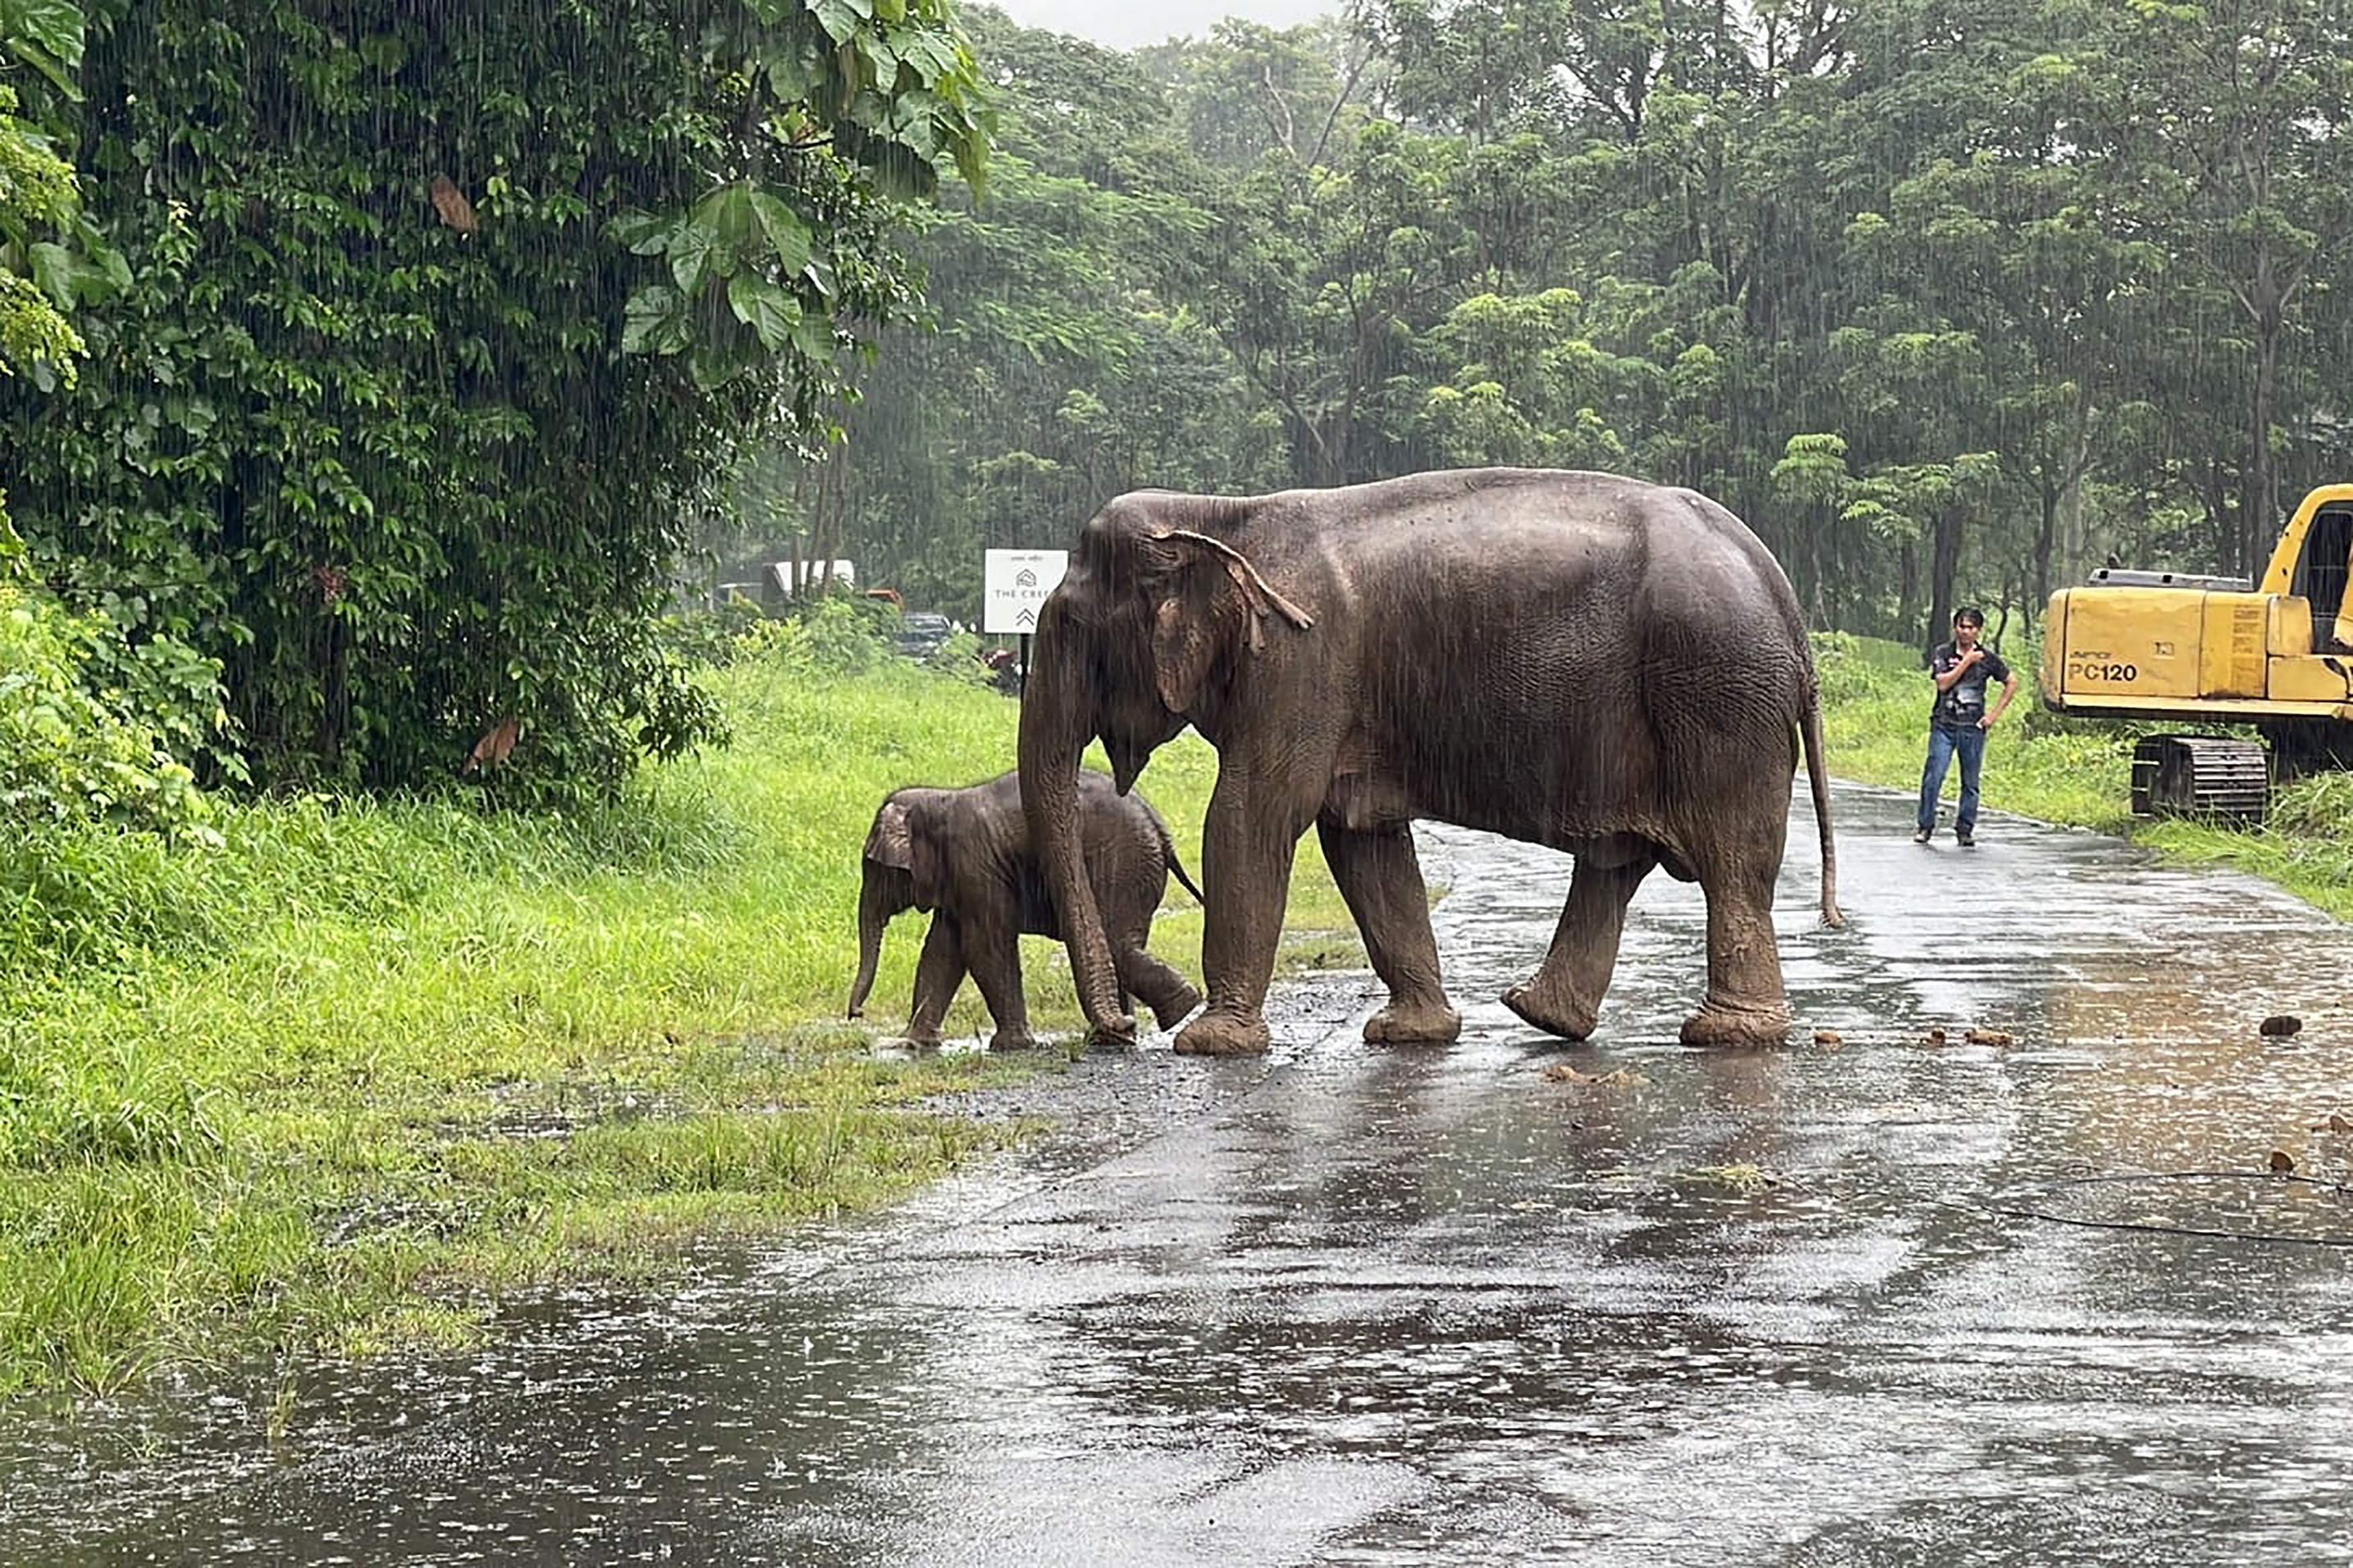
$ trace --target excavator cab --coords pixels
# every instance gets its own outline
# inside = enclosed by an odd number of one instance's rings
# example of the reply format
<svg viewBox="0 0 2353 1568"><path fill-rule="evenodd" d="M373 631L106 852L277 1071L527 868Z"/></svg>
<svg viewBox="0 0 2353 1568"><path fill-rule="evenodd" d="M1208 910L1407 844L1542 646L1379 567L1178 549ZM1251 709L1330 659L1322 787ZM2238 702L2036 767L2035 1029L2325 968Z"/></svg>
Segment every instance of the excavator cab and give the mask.
<svg viewBox="0 0 2353 1568"><path fill-rule="evenodd" d="M2349 575L2353 577L2353 504L2321 507L2316 513L2292 573L2289 592L2309 602L2313 648L2316 656L2353 651L2353 643L2347 640L2353 626L2339 627Z"/></svg>
<svg viewBox="0 0 2353 1568"><path fill-rule="evenodd" d="M2167 572L2102 570L2084 587L2059 590L2050 602L2039 686L2046 708L2073 714L2255 725L2268 742L2217 734L2157 735L2137 742L2133 769L2134 811L2261 820L2274 773L2341 764L2353 752L2353 484L2310 491L2283 531L2261 582Z"/></svg>

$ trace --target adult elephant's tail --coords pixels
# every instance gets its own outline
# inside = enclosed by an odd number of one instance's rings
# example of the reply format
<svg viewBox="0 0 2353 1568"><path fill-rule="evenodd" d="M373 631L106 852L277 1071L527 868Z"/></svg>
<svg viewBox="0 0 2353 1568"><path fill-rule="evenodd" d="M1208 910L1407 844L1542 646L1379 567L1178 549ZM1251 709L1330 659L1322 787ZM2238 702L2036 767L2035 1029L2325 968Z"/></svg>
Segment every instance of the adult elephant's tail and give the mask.
<svg viewBox="0 0 2353 1568"><path fill-rule="evenodd" d="M1844 921L1836 897L1836 857L1822 733L1819 681L1811 668L1809 658L1801 729L1805 757L1818 826L1821 863L1820 899L1823 924L1834 928L1843 928Z"/></svg>

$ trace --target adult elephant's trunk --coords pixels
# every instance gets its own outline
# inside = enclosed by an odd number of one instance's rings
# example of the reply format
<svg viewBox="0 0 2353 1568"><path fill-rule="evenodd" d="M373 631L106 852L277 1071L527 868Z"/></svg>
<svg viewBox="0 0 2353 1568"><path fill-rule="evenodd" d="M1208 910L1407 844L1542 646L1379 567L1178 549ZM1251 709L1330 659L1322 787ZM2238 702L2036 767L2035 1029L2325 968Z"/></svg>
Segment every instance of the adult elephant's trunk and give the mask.
<svg viewBox="0 0 2353 1568"><path fill-rule="evenodd" d="M863 863L863 877L859 918L860 963L847 1007L848 1017L860 1017L874 981L882 933L891 917L900 911L892 906L881 870L871 859Z"/></svg>
<svg viewBox="0 0 2353 1568"><path fill-rule="evenodd" d="M1099 1033L1126 1034L1134 1024L1118 1010L1118 991L1111 954L1083 864L1079 808L1078 776L1081 755L1091 734L1089 699L1068 668L1068 654L1040 636L1040 658L1029 671L1020 715L1018 761L1021 793L1030 844L1060 921L1079 997L1089 1026Z"/></svg>

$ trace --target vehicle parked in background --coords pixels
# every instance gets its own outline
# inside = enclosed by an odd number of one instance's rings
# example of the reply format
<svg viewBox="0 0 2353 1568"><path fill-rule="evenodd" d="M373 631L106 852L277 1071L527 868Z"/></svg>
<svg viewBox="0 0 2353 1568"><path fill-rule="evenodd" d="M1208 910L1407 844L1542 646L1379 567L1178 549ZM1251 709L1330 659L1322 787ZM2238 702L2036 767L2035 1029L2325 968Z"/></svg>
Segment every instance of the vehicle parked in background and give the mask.
<svg viewBox="0 0 2353 1568"><path fill-rule="evenodd" d="M946 616L935 612L905 611L891 637L898 653L917 660L926 659L938 650L953 634L954 626Z"/></svg>

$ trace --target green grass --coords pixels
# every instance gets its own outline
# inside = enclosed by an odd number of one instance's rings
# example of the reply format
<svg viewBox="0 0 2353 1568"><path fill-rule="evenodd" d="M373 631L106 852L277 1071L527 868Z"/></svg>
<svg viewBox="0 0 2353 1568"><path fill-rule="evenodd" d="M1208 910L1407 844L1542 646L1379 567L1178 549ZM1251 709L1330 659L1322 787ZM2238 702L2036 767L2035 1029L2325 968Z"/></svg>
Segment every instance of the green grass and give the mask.
<svg viewBox="0 0 2353 1568"><path fill-rule="evenodd" d="M508 1296L570 1278L657 1282L679 1268L686 1240L880 1204L1027 1130L956 1115L957 1091L1056 1067L1060 1058L885 1059L838 1016L853 969L858 847L881 795L902 783L976 783L1010 764L1017 709L988 691L904 668L829 681L752 664L712 676L738 731L732 749L649 770L625 801L591 813L488 816L445 804L290 800L225 810L215 848L114 832L45 830L0 847L0 1387L119 1387L162 1367L264 1353L378 1353L464 1342ZM2353 913L2353 774L2309 780L2284 792L2263 833L2132 823L2126 810L2130 729L2056 719L2021 701L1989 752L1987 802L1997 808L2136 836L2179 860L2227 862L2269 877L2339 915ZM1918 779L1926 682L1902 647L1828 637L1821 648L1831 766L1841 775L1909 789ZM1285 971L1362 963L1362 950L1310 835L1302 846L1282 961ZM1163 750L1142 781L1195 871L1215 753L1191 735ZM1041 1028L1075 1034L1080 1022L1060 948L1024 942L1032 1015ZM922 923L911 916L892 930L870 1010L880 1030L902 1020ZM1173 883L1154 947L1198 977L1201 912ZM985 1033L987 1015L967 986L948 1023L955 1034Z"/></svg>
<svg viewBox="0 0 2353 1568"><path fill-rule="evenodd" d="M884 1059L839 1015L854 969L858 850L880 796L902 783L976 783L1010 766L1018 710L987 690L906 669L826 681L745 665L712 677L737 728L733 748L651 770L624 803L574 816L483 816L447 805L279 802L227 810L217 849L103 832L47 832L0 852L0 1387L119 1387L162 1367L268 1352L371 1352L463 1340L510 1294L572 1277L656 1280L679 1266L683 1240L879 1204L1022 1131L955 1115L955 1091L1053 1067L1060 1058ZM1191 735L1162 751L1143 781L1194 870L1215 753ZM1289 963L1346 957L1354 931L1309 836L1294 887ZM1077 1031L1080 1020L1060 947L1030 938L1024 953L1033 1019L1042 1029ZM922 923L910 916L892 928L869 1014L882 1030L902 1021ZM1174 883L1154 948L1198 977L1200 912ZM948 1022L952 1033L985 1033L987 1015L967 985Z"/></svg>
<svg viewBox="0 0 2353 1568"><path fill-rule="evenodd" d="M2353 918L2353 774L2327 774L2296 781L2275 794L2269 819L2260 831L2238 831L2179 820L2137 821L2129 813L2129 761L2137 737L2168 726L2080 720L2049 713L2035 700L2032 669L2021 660L2019 697L1994 732L1986 755L1982 795L1987 807L2129 837L2177 862L2231 866L2267 878L2338 918ZM1815 641L1823 686L1825 741L1833 774L1863 782L1916 791L1924 761L1929 684L1912 649L1872 639L1830 635Z"/></svg>

